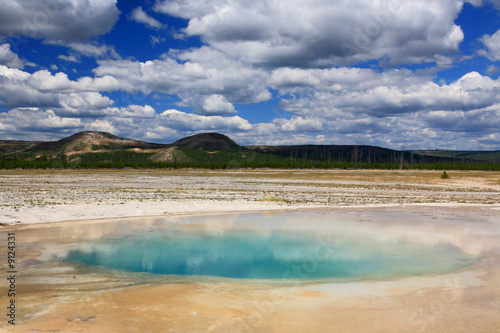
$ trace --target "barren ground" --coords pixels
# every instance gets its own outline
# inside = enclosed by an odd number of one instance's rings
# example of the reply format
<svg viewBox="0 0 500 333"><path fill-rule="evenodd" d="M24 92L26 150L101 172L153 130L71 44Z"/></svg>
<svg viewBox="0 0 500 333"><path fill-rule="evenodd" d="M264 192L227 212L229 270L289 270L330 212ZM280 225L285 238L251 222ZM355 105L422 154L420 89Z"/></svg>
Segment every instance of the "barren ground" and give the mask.
<svg viewBox="0 0 500 333"><path fill-rule="evenodd" d="M441 179L439 171L317 170L252 170L216 171L194 170L122 171L93 170L77 171L0 171L0 224L51 222L132 216L161 215L176 213L189 213L323 207L417 204L436 205L483 205L498 206L500 195L500 172L449 172L451 179Z"/></svg>
<svg viewBox="0 0 500 333"><path fill-rule="evenodd" d="M16 326L9 325L4 313L0 322L0 331L5 332L414 332L499 332L500 326L500 172L448 172L452 179L441 179L439 171L240 170L214 171L196 170L124 171L28 171L0 171L0 231L3 241L0 259L0 276L4 282L7 269L6 232L15 232L18 252L17 309ZM379 227L404 239L425 242L442 243L481 256L477 264L452 274L409 277L388 281L366 281L347 283L308 283L296 285L281 285L225 279L201 281L167 281L161 277L82 271L77 267L44 259L54 248L41 249L39 232L54 230L57 225L81 223L86 233L74 235L75 239L101 234L112 226L113 218L125 217L215 213L242 211L285 210L303 208L328 208L337 215L377 221ZM9 301L7 283L0 285L0 307L5 309ZM59 235L50 236L57 242ZM62 249L66 240L60 239Z"/></svg>

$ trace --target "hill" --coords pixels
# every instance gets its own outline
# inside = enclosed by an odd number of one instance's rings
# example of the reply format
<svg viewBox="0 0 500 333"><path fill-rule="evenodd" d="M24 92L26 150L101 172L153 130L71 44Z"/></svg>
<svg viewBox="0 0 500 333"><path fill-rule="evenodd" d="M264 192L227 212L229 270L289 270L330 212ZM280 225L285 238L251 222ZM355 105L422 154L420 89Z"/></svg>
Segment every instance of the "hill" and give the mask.
<svg viewBox="0 0 500 333"><path fill-rule="evenodd" d="M301 160L327 160L334 161L351 162L356 164L363 163L371 164L376 163L388 163L404 165L407 164L428 164L437 163L458 162L462 161L462 157L458 155L457 156L449 155L420 154L412 151L399 151L375 146L359 145L298 145L294 146L256 146L248 147L257 151L274 154L292 159Z"/></svg>
<svg viewBox="0 0 500 333"><path fill-rule="evenodd" d="M54 155L65 154L67 157L75 154L81 154L91 152L102 152L120 149L157 149L164 148L166 145L142 142L142 141L121 138L105 132L89 131L78 133L54 142L45 142L39 143L27 149L26 152L37 153L44 153L54 157Z"/></svg>
<svg viewBox="0 0 500 333"><path fill-rule="evenodd" d="M431 156L446 157L465 159L475 160L480 161L495 161L496 163L500 163L500 150L494 151L462 151L440 150L415 150L411 152L415 153L414 154Z"/></svg>
<svg viewBox="0 0 500 333"><path fill-rule="evenodd" d="M38 141L25 141L5 140L0 140L0 150L3 158L10 155L27 150L43 142Z"/></svg>
<svg viewBox="0 0 500 333"><path fill-rule="evenodd" d="M173 143L173 146L198 150L217 151L237 150L239 147L235 142L225 135L217 133L201 133L203 134L198 134L181 139Z"/></svg>
<svg viewBox="0 0 500 333"><path fill-rule="evenodd" d="M500 170L499 160L490 160L485 157L495 157L500 152L409 151L398 151L380 147L360 145L306 145L284 146L240 146L227 136L219 133L205 133L193 135L179 140L171 144L161 144L121 138L105 132L80 132L57 141L51 142L21 141L0 141L1 161L0 168L122 168L126 167L139 168L153 168L166 167L171 168L186 167L222 169L228 168L362 168L397 169L403 168L444 169L448 170L457 169Z"/></svg>
<svg viewBox="0 0 500 333"><path fill-rule="evenodd" d="M149 161L161 163L184 162L189 162L194 160L187 155L176 146L171 147L165 148L160 150L156 153L148 158Z"/></svg>

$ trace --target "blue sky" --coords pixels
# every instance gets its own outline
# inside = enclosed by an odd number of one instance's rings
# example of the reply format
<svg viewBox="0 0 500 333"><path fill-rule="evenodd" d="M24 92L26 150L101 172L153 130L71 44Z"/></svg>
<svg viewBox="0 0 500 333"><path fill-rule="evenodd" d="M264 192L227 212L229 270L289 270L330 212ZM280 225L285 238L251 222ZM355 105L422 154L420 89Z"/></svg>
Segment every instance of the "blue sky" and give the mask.
<svg viewBox="0 0 500 333"><path fill-rule="evenodd" d="M417 149L500 150L500 0L389 1L259 0L147 0L143 1L87 0L51 0L42 2L0 0L0 139L55 140L83 130L107 131L122 137L167 143L195 133L218 132L228 135L240 144L364 144L395 148Z"/></svg>

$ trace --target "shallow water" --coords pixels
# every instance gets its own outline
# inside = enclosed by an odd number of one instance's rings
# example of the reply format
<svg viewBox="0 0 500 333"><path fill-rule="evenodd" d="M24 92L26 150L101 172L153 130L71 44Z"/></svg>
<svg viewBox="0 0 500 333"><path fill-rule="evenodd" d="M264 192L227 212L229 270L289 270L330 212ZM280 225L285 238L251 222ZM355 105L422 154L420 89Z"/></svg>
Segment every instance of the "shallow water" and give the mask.
<svg viewBox="0 0 500 333"><path fill-rule="evenodd" d="M67 261L101 266L125 271L183 275L205 275L235 278L266 279L293 278L323 278L380 279L391 278L406 275L449 272L474 262L474 258L459 251L440 246L426 246L389 240L383 242L346 235L316 235L275 231L268 235L263 235L253 231L244 232L226 232L217 236L203 233L172 235L152 235L139 233L118 239L103 238L91 244L92 250L71 250L63 260Z"/></svg>
<svg viewBox="0 0 500 333"><path fill-rule="evenodd" d="M92 226L92 230L101 230L97 234L83 241L68 242L57 256L58 260L88 267L98 266L128 272L139 272L185 276L211 276L244 279L293 279L310 280L323 279L356 280L373 279L380 280L420 274L440 274L456 271L475 262L477 258L443 242L416 242L384 228L377 228L377 224L348 218L344 221L327 213L315 212L289 212L277 214L264 214L260 213L148 219L114 223L112 227L106 224Z"/></svg>

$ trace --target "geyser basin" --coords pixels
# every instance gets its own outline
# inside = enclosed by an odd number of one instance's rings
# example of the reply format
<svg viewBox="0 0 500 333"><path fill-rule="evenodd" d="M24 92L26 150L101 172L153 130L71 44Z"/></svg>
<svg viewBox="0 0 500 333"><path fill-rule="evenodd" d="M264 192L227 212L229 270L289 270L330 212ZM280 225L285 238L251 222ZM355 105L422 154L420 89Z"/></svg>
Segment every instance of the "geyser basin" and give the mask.
<svg viewBox="0 0 500 333"><path fill-rule="evenodd" d="M158 222L153 225L129 225L129 232L122 230L117 234L111 233L90 242L83 247L69 250L63 261L132 272L143 272L161 274L211 276L256 279L334 279L351 280L374 279L390 279L404 276L426 274L441 274L455 271L476 261L476 257L440 243L412 242L376 229L373 224L365 223L342 222L328 220L327 215L312 213L296 212L267 216L263 214L241 214L218 216L202 216L176 219L175 224Z"/></svg>

